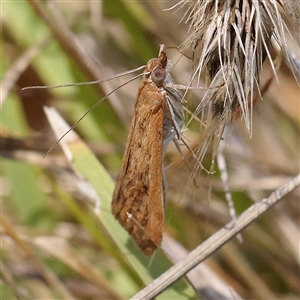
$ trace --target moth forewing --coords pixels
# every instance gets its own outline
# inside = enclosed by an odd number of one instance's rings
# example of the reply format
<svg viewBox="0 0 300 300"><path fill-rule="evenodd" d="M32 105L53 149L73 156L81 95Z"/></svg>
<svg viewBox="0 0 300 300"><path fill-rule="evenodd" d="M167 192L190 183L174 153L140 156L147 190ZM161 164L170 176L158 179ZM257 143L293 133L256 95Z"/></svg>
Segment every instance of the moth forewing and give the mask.
<svg viewBox="0 0 300 300"><path fill-rule="evenodd" d="M167 62L167 58L165 52L161 51L159 58L150 60L145 69L145 75L140 85L138 94L135 105L135 110L126 146L120 173L118 177L113 196L112 205L112 212L123 227L129 232L145 255L151 255L157 247L161 245L164 222L164 196L162 166L163 155L164 123L164 112L165 92L163 88L163 83L166 75L165 70Z"/></svg>

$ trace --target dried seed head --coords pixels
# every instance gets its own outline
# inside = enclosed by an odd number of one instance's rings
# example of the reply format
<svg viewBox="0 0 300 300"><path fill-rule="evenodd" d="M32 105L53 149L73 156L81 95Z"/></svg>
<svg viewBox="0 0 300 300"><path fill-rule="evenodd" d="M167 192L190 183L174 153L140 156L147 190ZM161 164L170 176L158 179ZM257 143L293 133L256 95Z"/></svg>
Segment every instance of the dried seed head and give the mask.
<svg viewBox="0 0 300 300"><path fill-rule="evenodd" d="M206 149L208 143L215 135L218 145L225 127L230 121L235 110L240 109L248 131L251 136L252 118L252 109L254 94L259 92L259 74L265 60L269 59L276 77L275 67L271 55L272 43L277 43L290 64L291 57L287 47L286 36L289 32L283 18L285 10L293 16L292 20L295 26L299 23L299 11L300 5L298 0L202 0L192 1L183 0L178 3L187 9L185 16L186 21L190 23L190 37L182 44L182 52L192 49L194 70L192 80L199 82L201 75L209 88L196 110L196 114L206 112L207 132L203 148ZM293 11L298 9L298 12Z"/></svg>

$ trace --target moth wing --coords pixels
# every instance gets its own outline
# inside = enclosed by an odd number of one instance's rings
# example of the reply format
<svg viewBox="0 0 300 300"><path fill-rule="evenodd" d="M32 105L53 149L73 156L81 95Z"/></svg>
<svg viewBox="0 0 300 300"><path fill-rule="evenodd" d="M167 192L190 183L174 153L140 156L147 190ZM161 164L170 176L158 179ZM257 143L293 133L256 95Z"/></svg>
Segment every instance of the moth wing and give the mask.
<svg viewBox="0 0 300 300"><path fill-rule="evenodd" d="M161 245L164 222L164 209L162 167L163 125L164 114L163 107L164 95L157 87L149 83L142 83L135 107L135 113L132 121L124 155L120 174L119 174L113 196L112 205L112 210L114 215L125 229L129 232L143 252L148 255L151 255L157 247Z"/></svg>

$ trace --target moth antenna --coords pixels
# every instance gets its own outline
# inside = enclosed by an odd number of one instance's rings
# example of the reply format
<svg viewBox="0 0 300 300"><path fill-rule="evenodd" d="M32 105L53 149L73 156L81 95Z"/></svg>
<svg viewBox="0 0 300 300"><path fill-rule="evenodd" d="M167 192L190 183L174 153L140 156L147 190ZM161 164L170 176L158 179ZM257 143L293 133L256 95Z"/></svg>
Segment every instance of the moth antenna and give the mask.
<svg viewBox="0 0 300 300"><path fill-rule="evenodd" d="M96 84L101 83L115 79L125 75L127 75L145 68L145 65L144 65L137 68L121 73L106 78L93 81L86 82L72 83L65 84L59 85L38 86L31 86L22 88L21 90L36 89L52 89L65 87L80 86L88 85L92 85Z"/></svg>
<svg viewBox="0 0 300 300"><path fill-rule="evenodd" d="M113 93L122 87L140 77L144 75L146 73L142 73L138 75L123 83L116 88L114 89L99 100L93 105L66 131L50 148L45 154L43 157L47 156L57 145L63 138L79 124L85 116L95 108ZM121 74L118 74L118 78L119 76ZM138 68L139 69L142 67ZM124 72L123 75L125 74Z"/></svg>

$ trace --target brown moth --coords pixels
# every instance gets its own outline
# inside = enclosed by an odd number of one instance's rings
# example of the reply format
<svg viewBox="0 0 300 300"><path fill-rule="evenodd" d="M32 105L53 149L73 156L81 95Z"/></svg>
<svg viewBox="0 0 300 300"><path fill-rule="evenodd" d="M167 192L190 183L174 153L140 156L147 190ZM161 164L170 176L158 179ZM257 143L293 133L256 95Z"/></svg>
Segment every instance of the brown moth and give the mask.
<svg viewBox="0 0 300 300"><path fill-rule="evenodd" d="M120 173L117 180L112 201L112 212L121 225L129 232L145 255L150 255L161 245L164 222L165 194L167 187L162 163L165 151L170 141L173 140L180 152L178 140L187 146L181 136L181 129L184 119L183 106L184 100L182 94L177 90L168 70L168 60L162 44L161 46L159 56L150 60L146 65L136 99L134 115L129 134ZM109 78L88 82L51 86L34 86L25 88L21 90L53 88L101 83L141 69L140 67L128 72L122 73ZM69 132L75 128L82 119L112 93L116 89L97 102L69 129L65 132L47 152L45 156L52 151L55 147Z"/></svg>
<svg viewBox="0 0 300 300"><path fill-rule="evenodd" d="M153 58L147 63L142 81L139 88L135 104L135 110L128 137L122 164L113 195L112 206L112 211L115 217L134 239L144 254L150 255L161 245L164 222L165 207L164 198L167 185L164 177L163 160L165 149L171 140L181 139L181 129L184 117L182 104L184 100L180 92L172 86L173 81L167 69L168 60L162 44L158 58Z"/></svg>

